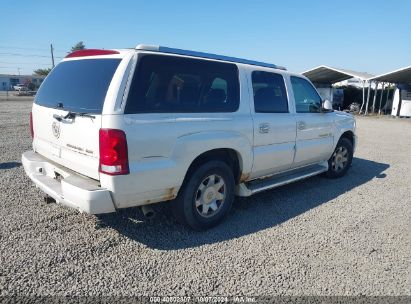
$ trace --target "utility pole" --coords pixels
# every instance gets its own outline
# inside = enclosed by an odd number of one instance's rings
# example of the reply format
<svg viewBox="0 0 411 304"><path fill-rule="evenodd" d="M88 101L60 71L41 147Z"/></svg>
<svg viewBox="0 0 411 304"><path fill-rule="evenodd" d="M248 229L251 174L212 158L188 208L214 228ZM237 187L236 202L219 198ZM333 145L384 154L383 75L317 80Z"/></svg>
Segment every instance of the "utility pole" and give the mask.
<svg viewBox="0 0 411 304"><path fill-rule="evenodd" d="M54 59L54 52L53 54L54 50L54 49L52 44L50 44L51 55L52 63L52 68L56 67L55 66Z"/></svg>

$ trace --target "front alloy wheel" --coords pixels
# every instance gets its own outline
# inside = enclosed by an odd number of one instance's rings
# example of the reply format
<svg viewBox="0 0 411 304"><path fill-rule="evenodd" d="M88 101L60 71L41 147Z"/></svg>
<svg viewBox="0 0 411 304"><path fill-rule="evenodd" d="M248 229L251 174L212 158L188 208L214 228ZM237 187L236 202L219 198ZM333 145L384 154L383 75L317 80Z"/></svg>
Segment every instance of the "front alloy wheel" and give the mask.
<svg viewBox="0 0 411 304"><path fill-rule="evenodd" d="M343 170L344 170L348 163L348 152L347 148L343 146L339 146L335 151L332 156L331 166L332 166L333 171L335 171L337 173Z"/></svg>
<svg viewBox="0 0 411 304"><path fill-rule="evenodd" d="M334 152L328 161L328 165L329 169L326 173L326 176L332 178L337 178L345 175L349 168L351 164L353 156L353 148L352 144L350 140L346 138L341 138L337 144L337 146L334 151Z"/></svg>

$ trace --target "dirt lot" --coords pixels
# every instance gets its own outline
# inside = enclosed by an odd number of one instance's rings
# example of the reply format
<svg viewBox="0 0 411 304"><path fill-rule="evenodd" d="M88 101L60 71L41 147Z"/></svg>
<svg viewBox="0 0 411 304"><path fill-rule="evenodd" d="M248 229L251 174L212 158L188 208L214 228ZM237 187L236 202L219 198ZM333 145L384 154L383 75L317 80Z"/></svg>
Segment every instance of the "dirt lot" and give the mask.
<svg viewBox="0 0 411 304"><path fill-rule="evenodd" d="M245 199L237 199L231 214L222 225L203 233L193 232L178 224L168 214L168 204L157 205L158 217L152 222L146 222L138 209L123 210L116 214L97 217L84 215L54 204L43 204L42 195L24 175L20 155L31 146L28 128L29 102L10 102L0 101L0 295L18 294L23 295L216 295L244 294L249 295L411 295L411 119L358 118L359 144L351 170L344 178L337 180L316 177Z"/></svg>

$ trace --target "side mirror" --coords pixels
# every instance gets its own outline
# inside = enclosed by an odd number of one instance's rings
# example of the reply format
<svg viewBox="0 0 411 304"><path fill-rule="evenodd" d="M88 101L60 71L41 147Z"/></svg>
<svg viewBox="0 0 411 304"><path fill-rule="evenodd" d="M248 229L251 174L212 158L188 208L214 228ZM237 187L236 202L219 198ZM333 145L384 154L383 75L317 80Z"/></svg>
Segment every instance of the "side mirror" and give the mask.
<svg viewBox="0 0 411 304"><path fill-rule="evenodd" d="M333 111L332 103L328 100L324 100L322 105L322 109L328 111Z"/></svg>

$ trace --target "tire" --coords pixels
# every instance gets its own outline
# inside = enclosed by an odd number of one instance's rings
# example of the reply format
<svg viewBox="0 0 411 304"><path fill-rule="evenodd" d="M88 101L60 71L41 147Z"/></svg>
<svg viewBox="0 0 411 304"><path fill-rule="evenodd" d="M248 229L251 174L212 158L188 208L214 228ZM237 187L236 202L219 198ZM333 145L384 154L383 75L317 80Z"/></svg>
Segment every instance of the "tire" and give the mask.
<svg viewBox="0 0 411 304"><path fill-rule="evenodd" d="M232 170L225 162L219 161L209 161L198 167L187 179L173 205L173 212L178 221L189 226L195 230L199 231L208 229L217 225L225 218L231 208L234 198L234 194L235 182Z"/></svg>
<svg viewBox="0 0 411 304"><path fill-rule="evenodd" d="M340 138L339 142L338 142L333 154L328 161L328 170L325 175L329 178L338 178L344 176L348 170L351 165L353 157L353 148L352 144L350 140L346 138Z"/></svg>

